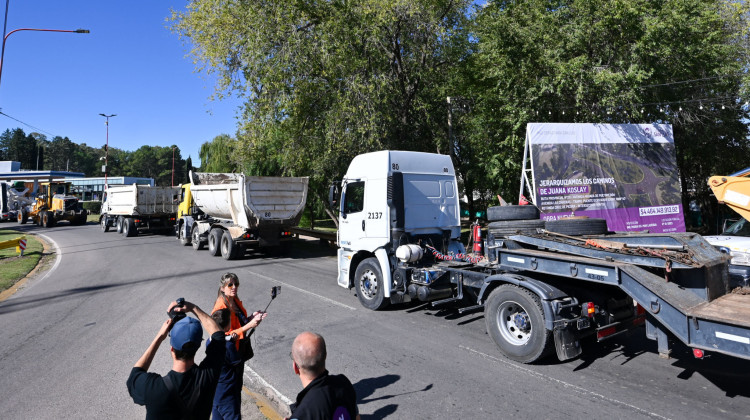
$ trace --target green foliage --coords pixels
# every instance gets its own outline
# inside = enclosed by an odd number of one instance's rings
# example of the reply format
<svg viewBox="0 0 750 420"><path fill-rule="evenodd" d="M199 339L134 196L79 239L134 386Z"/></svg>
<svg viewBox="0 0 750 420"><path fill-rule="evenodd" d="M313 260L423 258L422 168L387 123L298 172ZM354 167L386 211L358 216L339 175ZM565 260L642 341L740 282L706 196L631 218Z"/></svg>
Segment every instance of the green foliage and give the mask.
<svg viewBox="0 0 750 420"><path fill-rule="evenodd" d="M98 201L83 201L85 202L80 202L82 203L82 207L86 210L91 214L100 214L101 212L101 205L102 203Z"/></svg>
<svg viewBox="0 0 750 420"><path fill-rule="evenodd" d="M238 142L233 138L226 134L222 134L215 137L212 141L203 143L200 148L199 155L201 162L200 170L203 172L222 173L227 173L236 172L238 167L236 148L238 147Z"/></svg>
<svg viewBox="0 0 750 420"><path fill-rule="evenodd" d="M743 2L688 0L582 0L560 1L531 0L527 1L496 1L477 11L474 28L477 52L467 64L470 72L479 75L470 87L476 106L466 122L472 144L492 144L492 150L483 151L485 172L503 195L516 197L526 123L533 122L643 123L667 122L673 125L685 201L694 194L707 197L706 181L709 175L727 173L746 166L750 156L747 139L747 108L743 106L743 74L748 62L746 44L748 5Z"/></svg>

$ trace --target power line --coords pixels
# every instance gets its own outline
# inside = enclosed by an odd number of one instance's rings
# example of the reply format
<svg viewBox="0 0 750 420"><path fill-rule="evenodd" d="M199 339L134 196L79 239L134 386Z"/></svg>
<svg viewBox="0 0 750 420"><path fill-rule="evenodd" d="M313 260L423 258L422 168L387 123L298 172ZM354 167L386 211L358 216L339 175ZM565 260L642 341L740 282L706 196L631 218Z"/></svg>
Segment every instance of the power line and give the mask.
<svg viewBox="0 0 750 420"><path fill-rule="evenodd" d="M26 126L36 131L44 133L52 137L57 137L57 136L47 131L34 126L22 121L7 114L1 111L0 110L0 115L2 115L13 120Z"/></svg>

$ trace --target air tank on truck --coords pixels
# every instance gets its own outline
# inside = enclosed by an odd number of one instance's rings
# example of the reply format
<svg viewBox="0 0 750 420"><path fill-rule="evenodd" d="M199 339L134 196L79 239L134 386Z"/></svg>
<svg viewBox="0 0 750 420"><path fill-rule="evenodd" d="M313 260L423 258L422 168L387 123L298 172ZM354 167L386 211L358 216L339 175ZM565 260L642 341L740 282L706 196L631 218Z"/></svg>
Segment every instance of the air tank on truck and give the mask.
<svg viewBox="0 0 750 420"><path fill-rule="evenodd" d="M298 224L306 203L309 177L283 177L247 176L241 173L199 173L190 171L190 184L182 185L176 235L183 245L192 245L196 251L207 247L210 254L228 259L239 258L249 248L276 248L293 239L290 229Z"/></svg>

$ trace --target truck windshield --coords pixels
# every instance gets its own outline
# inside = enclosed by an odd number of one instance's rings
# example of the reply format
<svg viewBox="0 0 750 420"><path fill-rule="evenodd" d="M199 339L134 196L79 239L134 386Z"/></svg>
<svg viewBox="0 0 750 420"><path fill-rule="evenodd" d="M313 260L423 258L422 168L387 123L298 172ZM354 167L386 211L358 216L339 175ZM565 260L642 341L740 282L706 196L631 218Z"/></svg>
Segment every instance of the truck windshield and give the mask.
<svg viewBox="0 0 750 420"><path fill-rule="evenodd" d="M745 219L741 219L736 222L730 225L721 235L743 236L750 237L750 224Z"/></svg>

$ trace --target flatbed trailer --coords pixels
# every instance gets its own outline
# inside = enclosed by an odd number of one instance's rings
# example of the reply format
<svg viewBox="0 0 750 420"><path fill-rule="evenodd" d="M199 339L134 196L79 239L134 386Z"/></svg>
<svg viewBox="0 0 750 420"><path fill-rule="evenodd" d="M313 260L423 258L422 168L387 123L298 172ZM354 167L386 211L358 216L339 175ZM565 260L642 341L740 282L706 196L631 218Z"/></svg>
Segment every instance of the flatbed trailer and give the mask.
<svg viewBox="0 0 750 420"><path fill-rule="evenodd" d="M605 220L580 218L552 221L539 221L539 211L532 206L505 206L487 209L493 220L485 230L474 224L470 252L460 241L458 197L453 169L449 157L412 152L382 151L356 157L340 186L339 212L338 251L338 285L355 289L362 305L376 311L388 305L417 299L435 306L453 303L460 313L483 310L487 330L504 356L523 363L533 363L555 353L560 361L580 356L585 337L602 341L644 326L646 337L657 341L659 354L668 357L675 339L692 348L696 358L710 351L750 360L750 296L745 289L729 290L728 257L695 233L614 233L607 230ZM338 184L333 186L329 197L337 197Z"/></svg>

